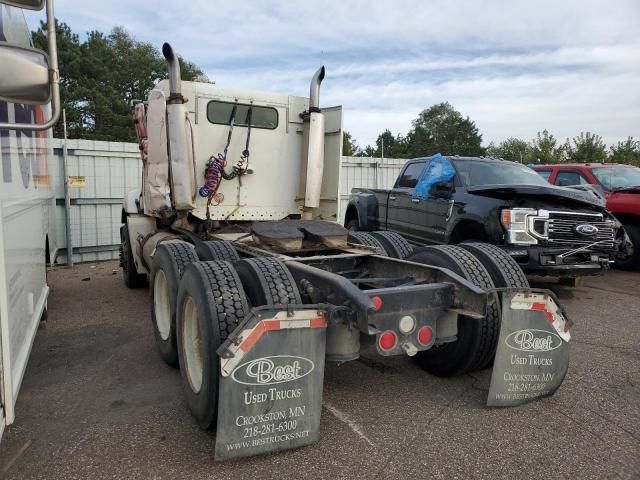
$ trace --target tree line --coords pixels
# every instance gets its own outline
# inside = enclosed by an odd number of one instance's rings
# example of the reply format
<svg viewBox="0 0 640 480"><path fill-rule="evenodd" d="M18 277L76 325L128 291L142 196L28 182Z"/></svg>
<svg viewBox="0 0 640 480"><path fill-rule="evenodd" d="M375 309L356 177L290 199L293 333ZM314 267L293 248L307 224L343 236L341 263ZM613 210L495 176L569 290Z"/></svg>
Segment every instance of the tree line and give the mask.
<svg viewBox="0 0 640 480"><path fill-rule="evenodd" d="M73 138L128 142L136 140L131 117L131 101L144 99L157 82L167 76L166 62L158 49L150 43L138 41L122 27L114 27L109 34L90 30L83 41L65 22L56 22L62 106L66 109L68 137ZM388 129L379 135L374 145L360 147L349 132L344 132L343 155L396 158L413 158L439 153L447 155L492 156L523 163L599 162L606 161L640 165L640 142L631 137L608 148L599 135L588 132L562 142L546 130L537 133L536 137L529 141L511 137L497 144L482 145L482 135L474 121L464 116L446 101L421 111L406 135L394 134ZM194 63L180 57L182 80L193 81L204 74ZM32 35L34 46L46 50L46 27L44 21ZM62 137L62 122L54 127L54 136Z"/></svg>
<svg viewBox="0 0 640 480"><path fill-rule="evenodd" d="M158 49L151 44L138 41L122 27L114 27L108 35L98 31L88 32L84 42L66 23L56 21L60 77L60 85L62 106L66 111L68 134L69 138L127 142L136 141L132 120L131 100L144 100L148 93L159 80L167 77L166 62ZM196 65L180 57L182 80L193 80L204 73ZM32 32L33 46L46 50L46 25L42 21L37 31ZM62 137L62 121L54 127L54 136Z"/></svg>
<svg viewBox="0 0 640 480"><path fill-rule="evenodd" d="M594 163L607 162L640 165L640 142L632 137L607 147L601 136L590 132L583 132L579 135L561 142L546 129L536 134L535 138L528 140L511 137L497 144L492 142L486 147L482 147L482 137L476 124L469 117L465 117L446 101L423 110L413 122L411 130L404 136L400 134L394 135L388 128L378 136L375 145L360 147L349 132L344 132L343 141L343 154L349 156L400 158L415 158L440 153L447 155L476 156L487 156L500 158L526 164L535 163L547 164L560 163Z"/></svg>

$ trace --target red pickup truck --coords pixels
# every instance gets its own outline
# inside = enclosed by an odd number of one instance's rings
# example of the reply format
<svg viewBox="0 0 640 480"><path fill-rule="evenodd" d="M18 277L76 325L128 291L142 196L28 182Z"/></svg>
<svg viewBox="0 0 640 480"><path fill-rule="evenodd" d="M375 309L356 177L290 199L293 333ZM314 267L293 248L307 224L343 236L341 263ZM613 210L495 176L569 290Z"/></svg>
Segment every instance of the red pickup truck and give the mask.
<svg viewBox="0 0 640 480"><path fill-rule="evenodd" d="M562 186L584 185L590 184L601 188L607 200L607 208L623 225L634 246L634 254L626 260L616 260L616 265L622 268L636 270L640 269L640 168L628 165L605 163L587 163L585 164L562 164L533 166L533 168L551 184Z"/></svg>

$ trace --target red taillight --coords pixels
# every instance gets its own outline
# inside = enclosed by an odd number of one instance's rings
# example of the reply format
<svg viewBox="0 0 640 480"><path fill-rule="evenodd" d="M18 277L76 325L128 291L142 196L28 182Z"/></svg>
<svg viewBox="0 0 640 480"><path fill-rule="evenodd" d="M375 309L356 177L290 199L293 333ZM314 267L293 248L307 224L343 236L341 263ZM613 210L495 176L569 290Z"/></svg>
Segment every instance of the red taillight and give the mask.
<svg viewBox="0 0 640 480"><path fill-rule="evenodd" d="M375 296L371 298L371 299L373 303L373 310L376 311L380 310L380 309L382 306L383 302L380 296Z"/></svg>
<svg viewBox="0 0 640 480"><path fill-rule="evenodd" d="M379 345L381 349L387 351L392 349L396 346L397 338L393 331L387 331L380 335L379 340Z"/></svg>
<svg viewBox="0 0 640 480"><path fill-rule="evenodd" d="M418 332L417 336L418 342L422 345L428 345L431 341L433 337L433 332L431 327L426 326L421 328Z"/></svg>

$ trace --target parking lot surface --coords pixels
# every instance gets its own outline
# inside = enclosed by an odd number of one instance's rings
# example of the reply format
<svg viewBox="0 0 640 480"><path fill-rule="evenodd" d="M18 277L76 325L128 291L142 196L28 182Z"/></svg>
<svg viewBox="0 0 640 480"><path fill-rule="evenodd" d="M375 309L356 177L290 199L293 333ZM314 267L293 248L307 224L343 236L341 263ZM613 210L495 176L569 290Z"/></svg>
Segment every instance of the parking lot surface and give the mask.
<svg viewBox="0 0 640 480"><path fill-rule="evenodd" d="M148 290L125 289L116 261L50 271L49 319L39 330L17 405L17 422L6 430L0 446L0 476L7 478L217 478L223 479L368 478L569 478L573 479L640 478L640 274L614 271L603 277L587 278L580 288L552 286L574 323L570 368L565 381L555 396L516 408L490 410L484 406L490 379L490 370L444 380L424 373L407 357L382 358L366 351L360 360L339 366L326 364L320 443L298 450L222 463L213 463L215 434L201 431L193 421L184 402L179 371L163 364L156 351L150 321Z"/></svg>

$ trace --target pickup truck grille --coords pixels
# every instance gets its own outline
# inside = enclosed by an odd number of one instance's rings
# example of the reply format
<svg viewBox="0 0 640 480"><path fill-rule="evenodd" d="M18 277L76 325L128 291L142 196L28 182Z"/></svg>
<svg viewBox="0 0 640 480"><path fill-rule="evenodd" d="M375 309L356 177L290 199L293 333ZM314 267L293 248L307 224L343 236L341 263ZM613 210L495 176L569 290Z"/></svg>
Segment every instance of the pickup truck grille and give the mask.
<svg viewBox="0 0 640 480"><path fill-rule="evenodd" d="M582 214L570 212L549 212L548 229L548 236L547 243L551 246L574 246L579 247L588 245L598 242L593 249L606 248L613 248L615 239L615 222L611 220L605 220L602 214ZM596 233L590 235L580 234L577 227L581 225L589 225L598 229Z"/></svg>

